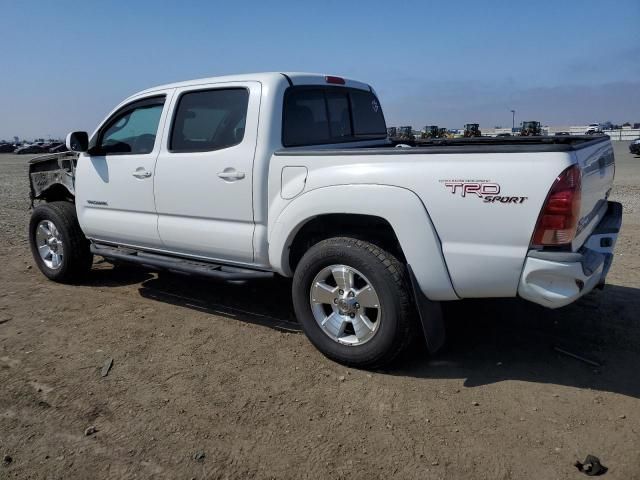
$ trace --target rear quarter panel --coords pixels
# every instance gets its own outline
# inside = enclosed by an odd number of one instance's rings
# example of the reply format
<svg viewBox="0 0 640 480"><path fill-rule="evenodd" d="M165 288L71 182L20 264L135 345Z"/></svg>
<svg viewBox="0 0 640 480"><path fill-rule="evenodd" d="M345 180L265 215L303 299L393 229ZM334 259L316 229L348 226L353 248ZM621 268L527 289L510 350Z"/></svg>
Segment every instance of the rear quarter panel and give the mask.
<svg viewBox="0 0 640 480"><path fill-rule="evenodd" d="M334 155L330 154L304 155L274 155L270 165L269 206L270 224L286 206L297 199L281 199L281 170L286 166L304 166L308 171L304 192L332 185L374 184L401 187L414 192L422 201L437 233L441 246L441 252L435 251L431 255L443 255L455 291L459 297L515 297L523 264L540 210L550 188L557 176L574 161L570 152L502 153L467 153L431 154L391 151L383 154ZM499 188L499 196L524 198L517 202L488 201L486 195L465 191L460 187L453 189L452 184L496 184ZM343 207L348 214L350 206L348 200ZM398 215L407 215L399 208Z"/></svg>

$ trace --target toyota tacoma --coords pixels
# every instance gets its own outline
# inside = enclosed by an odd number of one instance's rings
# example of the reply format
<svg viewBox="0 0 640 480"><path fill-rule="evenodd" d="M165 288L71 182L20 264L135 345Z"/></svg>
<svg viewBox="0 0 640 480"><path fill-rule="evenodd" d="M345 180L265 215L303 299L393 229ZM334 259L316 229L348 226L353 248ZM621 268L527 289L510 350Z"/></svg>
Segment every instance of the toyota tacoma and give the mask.
<svg viewBox="0 0 640 480"><path fill-rule="evenodd" d="M72 132L67 137L67 153L38 157L30 162L29 171L33 208L28 236L35 261L43 274L54 281L75 283L90 270L94 254L114 263L128 262L148 267L233 282L277 276L292 277L292 297L296 316L310 341L325 355L344 364L371 369L390 362L417 336L424 336L429 351L436 352L445 339L440 303L468 298L519 297L550 308L563 307L605 283L621 223L622 205L608 200L616 167L608 136L527 137L436 139L412 147L389 141L382 107L373 88L365 83L331 75L296 73L266 73L202 79L160 86L137 93L119 104L92 133Z"/></svg>

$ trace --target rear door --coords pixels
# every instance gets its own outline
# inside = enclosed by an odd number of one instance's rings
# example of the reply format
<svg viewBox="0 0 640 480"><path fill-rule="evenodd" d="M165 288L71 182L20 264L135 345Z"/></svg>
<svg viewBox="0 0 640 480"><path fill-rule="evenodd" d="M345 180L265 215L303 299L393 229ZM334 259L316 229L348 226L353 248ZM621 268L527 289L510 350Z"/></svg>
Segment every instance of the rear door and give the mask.
<svg viewBox="0 0 640 480"><path fill-rule="evenodd" d="M173 253L233 263L253 263L253 234L254 230L252 174L256 145L261 86L259 82L234 82L182 88L176 91L171 115L156 167L155 192L159 234L166 249Z"/></svg>
<svg viewBox="0 0 640 480"><path fill-rule="evenodd" d="M157 228L157 216L154 199L154 180L156 160L159 152L164 123L172 91L168 90L134 100L117 109L103 124L92 138L89 152L80 155L76 173L76 204L80 223L86 235L90 238L106 242L153 249L161 246Z"/></svg>

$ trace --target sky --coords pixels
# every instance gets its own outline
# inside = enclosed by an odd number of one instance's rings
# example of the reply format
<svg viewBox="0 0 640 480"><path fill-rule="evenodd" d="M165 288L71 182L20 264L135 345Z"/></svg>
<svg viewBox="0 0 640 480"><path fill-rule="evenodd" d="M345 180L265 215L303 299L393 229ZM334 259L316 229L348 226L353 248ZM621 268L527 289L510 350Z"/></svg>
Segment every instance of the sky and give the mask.
<svg viewBox="0 0 640 480"><path fill-rule="evenodd" d="M389 125L412 125L416 128L431 124L460 129L465 123L480 123L482 127L511 126L511 108L516 110L516 122L535 119L551 126L610 121L615 123L640 122L640 0L506 1L410 1L314 1L154 1L150 0L72 1L0 0L0 138L60 137L72 130L92 130L120 100L139 90L169 82L226 74L266 71L307 71L342 75L372 84L379 96Z"/></svg>

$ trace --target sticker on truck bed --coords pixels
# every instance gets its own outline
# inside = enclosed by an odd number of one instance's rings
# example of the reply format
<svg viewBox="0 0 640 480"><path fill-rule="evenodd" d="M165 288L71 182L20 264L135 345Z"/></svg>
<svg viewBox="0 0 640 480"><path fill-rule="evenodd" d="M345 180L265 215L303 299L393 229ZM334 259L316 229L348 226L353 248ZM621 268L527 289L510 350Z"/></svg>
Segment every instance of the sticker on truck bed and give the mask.
<svg viewBox="0 0 640 480"><path fill-rule="evenodd" d="M510 196L500 195L501 191L500 184L487 180L467 179L463 180L455 179L442 179L438 181L454 195L459 195L464 198L468 197L483 199L483 203L489 203L522 204L529 197L523 196Z"/></svg>

